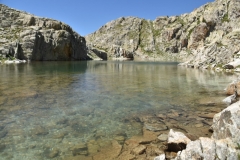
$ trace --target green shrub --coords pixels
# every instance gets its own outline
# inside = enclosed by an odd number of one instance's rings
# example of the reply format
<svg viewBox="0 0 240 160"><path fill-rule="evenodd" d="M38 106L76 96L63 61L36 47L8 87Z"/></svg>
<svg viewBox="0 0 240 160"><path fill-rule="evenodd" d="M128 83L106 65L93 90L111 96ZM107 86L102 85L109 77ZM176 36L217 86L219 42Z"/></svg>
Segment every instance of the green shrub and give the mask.
<svg viewBox="0 0 240 160"><path fill-rule="evenodd" d="M189 39L194 29L195 28L193 28L189 30L188 34L187 38L188 36L188 40Z"/></svg>
<svg viewBox="0 0 240 160"><path fill-rule="evenodd" d="M225 22L229 22L230 21L228 17L228 13L226 13L223 17L221 21L223 22L221 23Z"/></svg>

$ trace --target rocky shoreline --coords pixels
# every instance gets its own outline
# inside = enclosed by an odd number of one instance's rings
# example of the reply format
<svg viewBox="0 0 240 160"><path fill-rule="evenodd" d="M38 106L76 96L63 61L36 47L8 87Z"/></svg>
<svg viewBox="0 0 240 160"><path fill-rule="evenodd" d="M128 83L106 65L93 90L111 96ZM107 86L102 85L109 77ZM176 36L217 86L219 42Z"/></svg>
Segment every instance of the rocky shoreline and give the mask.
<svg viewBox="0 0 240 160"><path fill-rule="evenodd" d="M0 61L0 64L14 64L25 63L28 61L24 60L14 59L16 60L6 60Z"/></svg>
<svg viewBox="0 0 240 160"><path fill-rule="evenodd" d="M232 104L225 109L218 113L214 115L213 122L211 129L213 133L211 138L207 137L199 137L196 141L192 141L181 132L175 132L171 129L168 135L168 150L177 151L177 156L176 154L175 160L201 159L214 160L216 159L223 160L227 159L236 160L240 158L240 129L239 125L240 119L239 112L240 114L240 101L234 103L233 102L238 100L236 98L239 94L239 88L238 84L240 83L239 79L230 84L226 89L226 94L234 94L235 98L232 102L229 102L234 104ZM153 160L166 160L166 154L162 154Z"/></svg>
<svg viewBox="0 0 240 160"><path fill-rule="evenodd" d="M211 113L207 112L188 115L184 115L184 111L182 112L172 110L165 114L159 114L142 116L139 120L138 117L135 118L143 124L143 136L135 136L126 140L120 136L111 142L110 146L100 149L93 157L77 156L76 158L102 159L113 160L111 159L120 160L132 159L157 160L168 160L173 159L178 160L201 159L213 160L217 159L222 160L228 159L233 160L239 159L240 155L240 138L239 140L240 130L239 126L240 118L239 114L240 112L240 101L238 101L225 108L219 109L211 102L204 104L208 107L213 105L212 109L215 111ZM199 122L194 125L195 128L188 128L183 124L181 122L180 118L185 118L185 121L194 121ZM227 88L226 93L230 93L229 88L233 88L231 83ZM240 81L238 81L233 83L239 85ZM201 134L198 133L202 130Z"/></svg>

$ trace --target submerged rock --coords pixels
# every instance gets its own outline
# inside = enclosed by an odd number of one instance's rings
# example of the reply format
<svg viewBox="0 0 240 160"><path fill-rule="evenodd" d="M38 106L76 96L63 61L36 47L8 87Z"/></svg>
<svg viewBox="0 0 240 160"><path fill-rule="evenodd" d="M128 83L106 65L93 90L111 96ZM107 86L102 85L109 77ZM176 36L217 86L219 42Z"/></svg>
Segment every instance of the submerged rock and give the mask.
<svg viewBox="0 0 240 160"><path fill-rule="evenodd" d="M168 130L168 128L165 124L161 123L152 124L150 123L145 123L144 125L146 129L150 130L151 131L155 131L153 132Z"/></svg>
<svg viewBox="0 0 240 160"><path fill-rule="evenodd" d="M160 134L162 135L158 136L158 139L161 141L167 141L168 139L168 135L166 134Z"/></svg>
<svg viewBox="0 0 240 160"><path fill-rule="evenodd" d="M162 121L157 117L145 116L147 117L142 117L142 122L144 123L144 127L148 130L153 131L155 132L160 131L168 130L168 128L164 122Z"/></svg>
<svg viewBox="0 0 240 160"><path fill-rule="evenodd" d="M135 155L139 155L143 153L144 151L145 153L146 147L147 146L141 145L138 146L132 150L132 153Z"/></svg>
<svg viewBox="0 0 240 160"><path fill-rule="evenodd" d="M32 134L35 135L47 135L49 133L47 129L41 126L39 126L37 127L32 130Z"/></svg>
<svg viewBox="0 0 240 160"><path fill-rule="evenodd" d="M0 138L4 138L8 133L8 131L4 130L2 131L0 131Z"/></svg>
<svg viewBox="0 0 240 160"><path fill-rule="evenodd" d="M6 145L4 144L0 144L0 152L4 151L4 150L6 147Z"/></svg>
<svg viewBox="0 0 240 160"><path fill-rule="evenodd" d="M72 151L73 156L80 155L88 155L88 149L86 144L82 143L81 143L79 144L78 144L70 148L69 150Z"/></svg>

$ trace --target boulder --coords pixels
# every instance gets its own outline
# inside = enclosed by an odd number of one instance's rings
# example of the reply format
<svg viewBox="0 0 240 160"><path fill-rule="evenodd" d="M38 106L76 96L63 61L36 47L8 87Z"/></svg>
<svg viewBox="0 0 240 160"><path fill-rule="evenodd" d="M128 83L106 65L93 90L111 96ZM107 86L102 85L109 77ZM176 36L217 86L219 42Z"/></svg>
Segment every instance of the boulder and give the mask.
<svg viewBox="0 0 240 160"><path fill-rule="evenodd" d="M202 154L202 152L200 140L195 140L197 141L193 141L189 142L186 149L182 151L179 151L176 158L174 159L179 160L183 160L198 159L202 159L203 152Z"/></svg>
<svg viewBox="0 0 240 160"><path fill-rule="evenodd" d="M224 66L225 69L233 69L239 66L240 66L240 59L236 59L236 60L225 65Z"/></svg>
<svg viewBox="0 0 240 160"><path fill-rule="evenodd" d="M167 141L168 139L168 135L166 134L160 134L162 135L158 136L158 139L161 141Z"/></svg>
<svg viewBox="0 0 240 160"><path fill-rule="evenodd" d="M147 146L141 145L138 146L132 150L132 154L137 155L143 154L144 151L145 153L146 147Z"/></svg>
<svg viewBox="0 0 240 160"><path fill-rule="evenodd" d="M219 159L224 160L225 160L227 156L228 148L226 139L222 139L224 140L217 140L215 144L216 144L216 154Z"/></svg>
<svg viewBox="0 0 240 160"><path fill-rule="evenodd" d="M215 160L215 154L216 156L215 150L216 152L216 147L215 140L208 138L204 137L200 137L201 145L203 154L202 155L203 158L209 160Z"/></svg>
<svg viewBox="0 0 240 160"><path fill-rule="evenodd" d="M235 143L239 143L240 141L240 119L240 101L237 102L231 105L219 113L214 116L213 123L212 127L214 131L212 137L213 138L219 140L219 139L223 139L230 138Z"/></svg>
<svg viewBox="0 0 240 160"><path fill-rule="evenodd" d="M236 95L233 95L229 96L224 99L223 100L224 103L228 105L232 104L232 103L236 102Z"/></svg>
<svg viewBox="0 0 240 160"><path fill-rule="evenodd" d="M176 156L175 160L182 160L199 159L214 160L217 158L216 157L220 160L230 159L234 160L237 159L239 153L240 153L233 144L233 143L230 139L214 140L216 139L206 138L201 137L200 140L192 141L189 143L188 144L185 150L177 152L177 158Z"/></svg>
<svg viewBox="0 0 240 160"><path fill-rule="evenodd" d="M229 95L237 94L239 97L240 93L240 80L238 77L238 79L229 84L226 88L225 91L226 94Z"/></svg>
<svg viewBox="0 0 240 160"><path fill-rule="evenodd" d="M182 133L180 132L176 132L172 129L170 129L168 136L168 151L170 151L177 152L182 150L186 148L186 146L191 140Z"/></svg>

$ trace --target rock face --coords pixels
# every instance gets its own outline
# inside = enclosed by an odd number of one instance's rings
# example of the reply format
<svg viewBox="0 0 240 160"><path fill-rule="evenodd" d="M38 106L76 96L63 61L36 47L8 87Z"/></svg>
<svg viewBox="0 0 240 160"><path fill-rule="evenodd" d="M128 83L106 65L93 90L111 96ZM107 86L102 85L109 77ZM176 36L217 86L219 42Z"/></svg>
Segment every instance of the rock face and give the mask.
<svg viewBox="0 0 240 160"><path fill-rule="evenodd" d="M215 2L209 3L195 10L189 14L184 14L179 16L165 17L157 17L154 21L133 17L122 17L116 20L110 22L101 27L98 31L86 36L87 45L96 50L106 53L108 58L111 57L127 57L128 55L132 55L136 58L140 57L144 58L151 57L175 57L182 61L186 61L185 65L197 68L202 68L221 67L224 65L229 63L235 67L238 63L233 64L229 62L236 62L240 55L240 27L240 0L215 0ZM128 54L125 54L118 52L121 50Z"/></svg>
<svg viewBox="0 0 240 160"><path fill-rule="evenodd" d="M228 138L232 139L234 143L240 143L240 105L240 101L238 101L214 116L213 122L213 126L212 127L214 131L212 137L215 139L224 139Z"/></svg>
<svg viewBox="0 0 240 160"><path fill-rule="evenodd" d="M222 160L229 159L234 160L239 159L240 151L239 145L240 141L240 105L240 101L238 101L214 116L212 128L214 132L211 138L200 137L199 139L194 141L190 141L187 145L185 150L179 151L175 160L179 160L200 159L213 160L217 159Z"/></svg>
<svg viewBox="0 0 240 160"><path fill-rule="evenodd" d="M19 59L30 60L84 60L88 58L86 45L85 38L81 36L72 30L70 26L59 21L54 20L46 18L42 18L29 14L25 12L15 10L7 7L7 6L0 4L0 15L1 19L0 28L0 57L14 57Z"/></svg>

